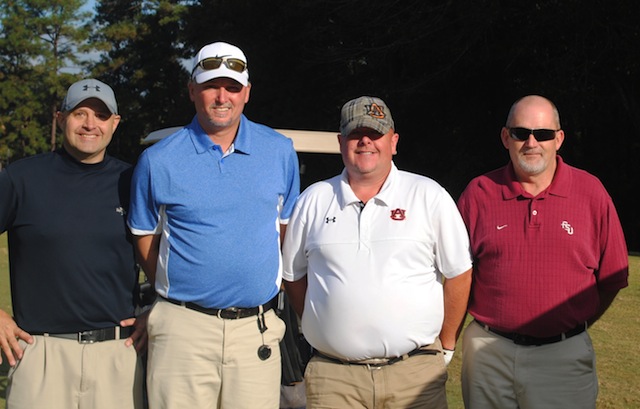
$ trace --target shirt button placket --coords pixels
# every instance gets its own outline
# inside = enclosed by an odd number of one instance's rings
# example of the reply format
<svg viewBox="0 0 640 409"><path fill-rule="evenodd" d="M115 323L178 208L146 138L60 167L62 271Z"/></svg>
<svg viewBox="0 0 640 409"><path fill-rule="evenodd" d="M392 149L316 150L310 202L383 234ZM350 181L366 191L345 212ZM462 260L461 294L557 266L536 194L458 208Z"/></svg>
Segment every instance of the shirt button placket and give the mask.
<svg viewBox="0 0 640 409"><path fill-rule="evenodd" d="M370 242L370 223L371 207L365 207L361 209L359 217L359 239L360 243L359 244L360 250L368 250Z"/></svg>

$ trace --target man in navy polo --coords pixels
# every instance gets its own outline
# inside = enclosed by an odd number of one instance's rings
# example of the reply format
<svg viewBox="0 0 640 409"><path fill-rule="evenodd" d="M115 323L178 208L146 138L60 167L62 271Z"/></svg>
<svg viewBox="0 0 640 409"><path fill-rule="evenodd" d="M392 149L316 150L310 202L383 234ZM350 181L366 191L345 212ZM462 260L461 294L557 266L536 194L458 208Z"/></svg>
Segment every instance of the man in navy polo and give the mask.
<svg viewBox="0 0 640 409"><path fill-rule="evenodd" d="M146 346L145 320L134 318L138 277L131 238L125 223L132 166L105 154L120 121L114 91L106 84L93 78L71 84L57 116L57 122L64 135L63 146L54 152L40 154L14 162L0 173L0 232L8 231L13 317L0 310L0 345L10 366L6 406L13 409L50 408L103 409L132 409L143 408L142 366L136 352Z"/></svg>

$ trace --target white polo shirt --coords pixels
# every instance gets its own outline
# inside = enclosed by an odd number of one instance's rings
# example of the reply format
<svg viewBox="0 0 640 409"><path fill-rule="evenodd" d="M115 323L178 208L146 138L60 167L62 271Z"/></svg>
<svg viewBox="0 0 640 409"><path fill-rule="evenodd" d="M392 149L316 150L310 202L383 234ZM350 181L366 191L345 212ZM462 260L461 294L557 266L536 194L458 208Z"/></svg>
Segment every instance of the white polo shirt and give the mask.
<svg viewBox="0 0 640 409"><path fill-rule="evenodd" d="M285 281L295 281L307 275L308 282L302 326L303 333L311 345L321 352L351 360L400 356L420 346L433 343L440 332L444 315L442 277L452 278L470 269L472 265L467 231L453 199L438 183L426 177L398 170L394 165L380 192L361 209L360 203L348 184L346 170L336 177L313 184L299 198L289 223L283 249Z"/></svg>

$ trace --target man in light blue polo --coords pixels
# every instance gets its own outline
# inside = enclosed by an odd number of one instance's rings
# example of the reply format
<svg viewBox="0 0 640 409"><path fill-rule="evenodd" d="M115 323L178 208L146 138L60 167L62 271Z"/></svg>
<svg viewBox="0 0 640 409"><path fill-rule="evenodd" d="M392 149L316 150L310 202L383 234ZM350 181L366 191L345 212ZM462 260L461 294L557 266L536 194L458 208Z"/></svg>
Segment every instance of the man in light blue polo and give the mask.
<svg viewBox="0 0 640 409"><path fill-rule="evenodd" d="M240 49L227 43L217 42L203 47L195 57L189 89L196 113L192 123L143 152L134 171L131 208L127 220L134 236L140 262L159 295L149 317L149 344L148 383L150 408L278 408L281 372L279 344L286 326L274 313L274 303L280 287L282 273L280 242L299 191L298 160L291 140L267 127L248 120L242 113L251 89L245 55Z"/></svg>

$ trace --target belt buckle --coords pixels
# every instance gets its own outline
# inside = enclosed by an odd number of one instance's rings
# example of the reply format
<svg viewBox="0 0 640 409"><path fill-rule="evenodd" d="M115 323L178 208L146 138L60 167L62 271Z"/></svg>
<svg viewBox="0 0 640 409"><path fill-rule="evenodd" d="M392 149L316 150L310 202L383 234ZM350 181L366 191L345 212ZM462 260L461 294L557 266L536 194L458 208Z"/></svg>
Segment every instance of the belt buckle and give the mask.
<svg viewBox="0 0 640 409"><path fill-rule="evenodd" d="M83 344L92 344L96 342L93 331L84 331L78 333L78 343Z"/></svg>
<svg viewBox="0 0 640 409"><path fill-rule="evenodd" d="M391 362L394 360L392 359L388 359L383 361L377 362L371 362L363 364L366 365L368 369L379 369L383 367L391 365L396 362Z"/></svg>
<svg viewBox="0 0 640 409"><path fill-rule="evenodd" d="M218 310L218 318L225 319L235 319L240 318L240 309L237 307L228 307L230 308L222 309Z"/></svg>
<svg viewBox="0 0 640 409"><path fill-rule="evenodd" d="M515 333L513 336L513 340L514 344L519 345L527 346L532 345L530 337L523 335Z"/></svg>

